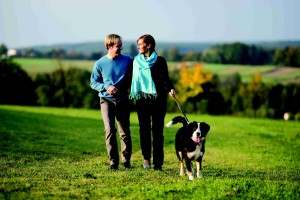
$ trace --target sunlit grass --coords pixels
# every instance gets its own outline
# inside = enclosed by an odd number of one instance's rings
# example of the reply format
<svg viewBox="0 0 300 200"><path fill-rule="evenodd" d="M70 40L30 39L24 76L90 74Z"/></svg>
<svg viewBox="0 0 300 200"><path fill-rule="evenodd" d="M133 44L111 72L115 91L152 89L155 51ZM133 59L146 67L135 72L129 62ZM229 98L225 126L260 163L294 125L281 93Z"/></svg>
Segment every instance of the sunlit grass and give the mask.
<svg viewBox="0 0 300 200"><path fill-rule="evenodd" d="M169 128L165 128L165 161L162 172L157 172L152 170L146 171L141 168L142 158L139 143L138 125L136 113L131 113L131 126L133 146L132 169L128 170L120 168L117 172L112 172L107 169L109 163L106 152L102 122L99 110L76 109L12 106L0 105L0 199L72 199L76 198L99 199L230 199L299 199L300 195L299 181L300 177L300 123L293 121L242 118L202 115L188 115L189 120L205 121L212 126L207 138L206 151L203 162L204 166L203 170L204 178L191 181L185 176L179 177L179 167L174 148L174 136L179 124ZM173 118L177 114L167 114L165 122Z"/></svg>

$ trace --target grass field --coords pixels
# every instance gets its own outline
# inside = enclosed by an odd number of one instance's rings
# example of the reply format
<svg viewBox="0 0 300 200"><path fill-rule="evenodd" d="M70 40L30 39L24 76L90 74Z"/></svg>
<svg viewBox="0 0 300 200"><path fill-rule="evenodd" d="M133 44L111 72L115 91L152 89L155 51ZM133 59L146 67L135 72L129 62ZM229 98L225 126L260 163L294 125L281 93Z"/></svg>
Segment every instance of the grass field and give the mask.
<svg viewBox="0 0 300 200"><path fill-rule="evenodd" d="M285 83L294 82L299 83L300 81L300 68L286 67L279 67L271 65L258 66L244 65L232 65L226 64L228 65L220 64L212 64L206 63L205 65L204 63L204 68L208 71L209 71L222 77L222 76L226 76L231 75L235 73L239 73L241 76L243 82L249 82L254 74L258 73L261 74L263 81L266 82L277 83L277 82L281 83Z"/></svg>
<svg viewBox="0 0 300 200"><path fill-rule="evenodd" d="M14 59L16 63L20 64L23 69L28 73L31 75L35 75L38 73L48 73L58 69L59 65L59 61L55 59L47 59L27 58L18 58ZM73 68L77 68L84 69L90 71L91 71L94 65L95 61L81 60L60 60L63 69Z"/></svg>
<svg viewBox="0 0 300 200"><path fill-rule="evenodd" d="M187 115L190 120L204 121L211 125L211 131L207 134L206 152L204 158L203 179L188 181L187 176L179 177L179 166L174 149L174 133L181 125L176 125L170 128L165 128L165 161L162 172L141 169L142 158L139 146L138 125L136 113L131 114L131 125L133 145L132 169L126 170L121 168L117 171L112 172L107 169L109 163L106 152L102 121L98 110L11 106L0 105L0 199L179 199L300 199L300 122L262 119L253 119L202 115ZM169 120L177 114L167 114L165 122Z"/></svg>
<svg viewBox="0 0 300 200"><path fill-rule="evenodd" d="M291 82L300 82L300 68L295 68L287 67L279 68L276 66L261 66L239 65L235 65L213 64L205 63L204 66L205 71L209 71L222 77L224 77L235 73L239 73L242 77L242 81L248 82L255 73L261 73L262 77L265 82L280 82L284 83ZM22 68L26 71L31 75L35 75L39 73L51 72L58 68L58 61L54 59L43 59L21 58L16 58L15 61L22 66ZM64 69L73 67L87 70L91 71L94 65L94 61L80 60L61 60L61 64ZM181 64L183 63L173 62L168 62L169 68L171 70ZM190 65L191 63L187 64Z"/></svg>

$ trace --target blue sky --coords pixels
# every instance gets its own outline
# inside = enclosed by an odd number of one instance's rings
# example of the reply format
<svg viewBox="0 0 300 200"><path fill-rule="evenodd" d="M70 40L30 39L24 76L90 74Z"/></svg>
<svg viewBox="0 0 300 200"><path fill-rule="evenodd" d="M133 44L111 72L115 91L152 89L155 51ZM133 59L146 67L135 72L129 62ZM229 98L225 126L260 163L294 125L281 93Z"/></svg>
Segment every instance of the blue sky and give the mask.
<svg viewBox="0 0 300 200"><path fill-rule="evenodd" d="M158 42L212 42L255 41L300 40L300 23L295 22L300 19L300 12L296 9L300 9L300 0L0 0L0 43L4 43L8 48L65 43L77 43L95 41L103 42L104 37L110 33L116 33L122 36L124 40L134 40L141 35L147 33L153 35Z"/></svg>

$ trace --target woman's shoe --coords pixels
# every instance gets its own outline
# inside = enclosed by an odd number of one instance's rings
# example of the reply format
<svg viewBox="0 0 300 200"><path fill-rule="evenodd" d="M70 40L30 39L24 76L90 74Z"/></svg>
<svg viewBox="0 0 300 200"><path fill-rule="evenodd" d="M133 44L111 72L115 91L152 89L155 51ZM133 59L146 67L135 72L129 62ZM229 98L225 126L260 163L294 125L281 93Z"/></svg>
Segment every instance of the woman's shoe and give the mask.
<svg viewBox="0 0 300 200"><path fill-rule="evenodd" d="M143 164L143 168L148 170L149 168L150 170L150 165L146 164Z"/></svg>
<svg viewBox="0 0 300 200"><path fill-rule="evenodd" d="M149 168L150 170L150 161L146 160L144 160L143 167L143 168L148 170Z"/></svg>

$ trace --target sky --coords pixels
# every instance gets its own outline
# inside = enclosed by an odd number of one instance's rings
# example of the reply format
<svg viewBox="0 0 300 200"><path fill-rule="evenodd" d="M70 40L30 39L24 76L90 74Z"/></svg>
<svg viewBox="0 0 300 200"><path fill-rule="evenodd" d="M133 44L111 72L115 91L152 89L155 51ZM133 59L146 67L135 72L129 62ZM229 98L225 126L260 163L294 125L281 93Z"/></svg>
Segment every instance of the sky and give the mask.
<svg viewBox="0 0 300 200"><path fill-rule="evenodd" d="M89 42L102 42L107 34L114 33L120 35L124 41L134 41L143 34L151 34L157 42L234 42L238 41L253 42L287 40L300 40L300 23L295 22L300 19L300 12L296 9L300 9L300 0L0 0L0 44L4 44L9 48L29 47L38 45L67 44Z"/></svg>

